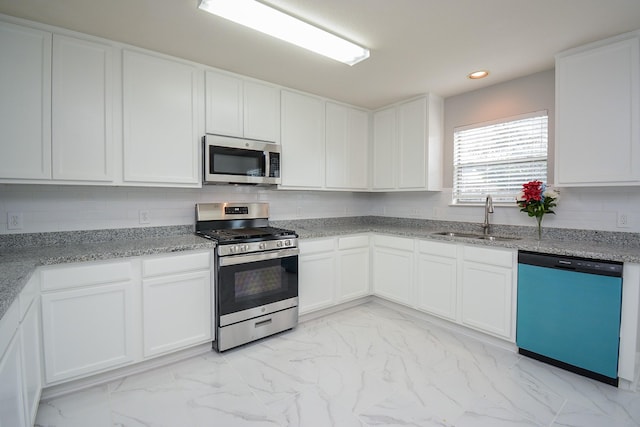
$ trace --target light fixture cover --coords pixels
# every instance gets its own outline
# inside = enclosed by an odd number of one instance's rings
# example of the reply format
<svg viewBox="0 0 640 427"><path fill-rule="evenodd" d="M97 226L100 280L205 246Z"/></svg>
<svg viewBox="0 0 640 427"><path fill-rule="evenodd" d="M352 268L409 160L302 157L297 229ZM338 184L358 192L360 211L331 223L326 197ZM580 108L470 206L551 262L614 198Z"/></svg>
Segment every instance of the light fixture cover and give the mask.
<svg viewBox="0 0 640 427"><path fill-rule="evenodd" d="M470 79L481 79L487 77L489 74L489 72L485 70L479 70L471 73L466 76Z"/></svg>
<svg viewBox="0 0 640 427"><path fill-rule="evenodd" d="M349 65L353 65L369 57L371 51L325 31L254 0L201 0L198 8L239 24L256 30Z"/></svg>

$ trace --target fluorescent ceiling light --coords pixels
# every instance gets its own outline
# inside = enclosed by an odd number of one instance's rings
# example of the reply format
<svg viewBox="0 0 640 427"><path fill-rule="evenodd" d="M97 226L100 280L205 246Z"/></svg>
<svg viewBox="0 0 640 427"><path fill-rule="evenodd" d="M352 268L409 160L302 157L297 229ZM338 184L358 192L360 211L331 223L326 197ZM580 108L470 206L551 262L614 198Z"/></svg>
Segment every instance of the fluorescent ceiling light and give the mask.
<svg viewBox="0 0 640 427"><path fill-rule="evenodd" d="M353 65L369 57L370 53L368 49L364 48L281 12L255 0L201 0L198 8L232 21L328 57L349 65Z"/></svg>

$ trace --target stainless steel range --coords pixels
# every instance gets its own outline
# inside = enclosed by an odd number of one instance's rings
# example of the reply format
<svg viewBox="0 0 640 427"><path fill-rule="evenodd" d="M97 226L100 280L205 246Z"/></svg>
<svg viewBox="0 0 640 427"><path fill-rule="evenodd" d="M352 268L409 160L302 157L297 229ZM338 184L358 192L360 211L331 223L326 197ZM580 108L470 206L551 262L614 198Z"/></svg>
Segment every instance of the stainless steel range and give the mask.
<svg viewBox="0 0 640 427"><path fill-rule="evenodd" d="M223 351L295 327L298 322L298 258L297 235L294 231L268 226L269 207L267 203L207 203L196 205L196 234L217 242L215 261L216 270L214 327L216 332L214 347L217 351Z"/></svg>

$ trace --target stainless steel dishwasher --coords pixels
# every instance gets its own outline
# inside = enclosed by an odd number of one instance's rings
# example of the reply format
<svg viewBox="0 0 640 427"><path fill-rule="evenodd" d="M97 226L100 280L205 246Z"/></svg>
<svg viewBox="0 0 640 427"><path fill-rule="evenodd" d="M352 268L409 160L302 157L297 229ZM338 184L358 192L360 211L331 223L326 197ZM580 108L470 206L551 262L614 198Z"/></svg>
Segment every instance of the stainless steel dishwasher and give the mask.
<svg viewBox="0 0 640 427"><path fill-rule="evenodd" d="M618 386L618 361L622 290L622 263L520 251L518 257L517 331L516 341L519 353L612 385Z"/></svg>

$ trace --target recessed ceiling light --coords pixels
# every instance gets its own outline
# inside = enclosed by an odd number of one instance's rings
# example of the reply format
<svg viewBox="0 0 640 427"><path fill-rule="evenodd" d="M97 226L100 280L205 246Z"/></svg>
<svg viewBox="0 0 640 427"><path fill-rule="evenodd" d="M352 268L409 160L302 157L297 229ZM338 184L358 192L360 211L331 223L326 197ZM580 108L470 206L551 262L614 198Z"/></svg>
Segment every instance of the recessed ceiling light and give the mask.
<svg viewBox="0 0 640 427"><path fill-rule="evenodd" d="M479 70L471 73L466 76L470 79L481 79L487 77L489 74L489 72L485 70Z"/></svg>
<svg viewBox="0 0 640 427"><path fill-rule="evenodd" d="M254 0L201 0L198 8L239 24L256 30L349 65L353 65L371 56L369 50L341 38Z"/></svg>

